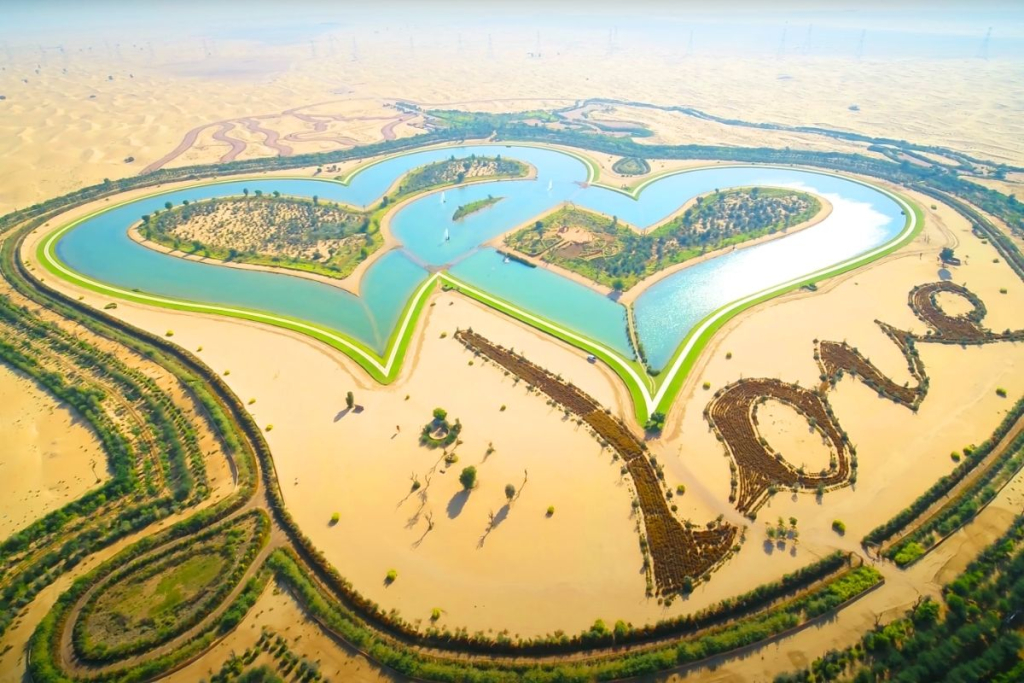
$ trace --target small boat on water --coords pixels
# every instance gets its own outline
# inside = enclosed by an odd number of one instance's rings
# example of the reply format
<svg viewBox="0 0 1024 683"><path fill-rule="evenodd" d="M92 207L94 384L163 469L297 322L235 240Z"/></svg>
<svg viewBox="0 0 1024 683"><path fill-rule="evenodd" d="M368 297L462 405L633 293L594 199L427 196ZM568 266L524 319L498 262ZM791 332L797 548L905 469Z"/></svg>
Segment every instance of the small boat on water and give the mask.
<svg viewBox="0 0 1024 683"><path fill-rule="evenodd" d="M442 204L446 203L446 200L445 193L443 190L440 196L440 201Z"/></svg>
<svg viewBox="0 0 1024 683"><path fill-rule="evenodd" d="M549 193L553 188L553 180L549 180L548 188L547 189Z"/></svg>
<svg viewBox="0 0 1024 683"><path fill-rule="evenodd" d="M511 259L509 256L505 256L503 263L510 263Z"/></svg>
<svg viewBox="0 0 1024 683"><path fill-rule="evenodd" d="M450 239L450 234L448 229L446 228L444 232L444 241L449 243Z"/></svg>

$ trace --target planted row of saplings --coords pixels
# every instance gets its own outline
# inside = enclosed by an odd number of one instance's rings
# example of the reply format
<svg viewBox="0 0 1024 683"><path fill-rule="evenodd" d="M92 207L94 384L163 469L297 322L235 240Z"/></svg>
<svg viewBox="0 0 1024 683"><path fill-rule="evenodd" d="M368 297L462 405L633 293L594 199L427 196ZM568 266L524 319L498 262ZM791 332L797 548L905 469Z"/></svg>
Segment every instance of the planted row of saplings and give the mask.
<svg viewBox="0 0 1024 683"><path fill-rule="evenodd" d="M37 627L30 643L29 671L33 681L68 681L61 662L61 638L72 610L91 590L112 573L150 552L181 539L191 538L208 530L240 507L247 500L237 494L197 512L190 517L160 532L143 538L77 579L57 600L54 606ZM208 628L191 638L173 653L137 666L109 670L89 679L95 681L143 681L164 670L159 664L178 656L185 647L206 636ZM252 514L264 514L255 510Z"/></svg>
<svg viewBox="0 0 1024 683"><path fill-rule="evenodd" d="M133 452L131 445L109 418L102 405L107 389L88 385L70 385L59 372L44 369L34 358L24 352L39 352L33 344L22 344L17 351L5 346L7 360L44 384L54 395L70 404L90 423L108 455L114 476L102 489L49 515L5 543L4 550L23 549L64 527L67 522L87 512L94 512L102 504L135 488L136 474L132 466ZM41 324L20 308L12 306L7 298L0 298L0 315L10 322L10 314L16 313L17 330L46 329L48 337L45 351L52 360L51 350L67 351L61 358L103 372L112 389L126 395L147 396L133 381L140 380L151 385L145 389L159 390L151 379L136 372L125 372L111 357L80 340L69 345L57 326ZM177 415L165 416L158 402L150 399L147 404L149 425L159 429L169 452L180 454L181 447L170 420L178 421ZM177 494L180 498L191 490L191 474L185 467L184 458L167 457L186 473ZM194 433L184 434L196 459L192 463L205 481L205 472Z"/></svg>
<svg viewBox="0 0 1024 683"><path fill-rule="evenodd" d="M1003 456L989 465L982 474L956 497L916 529L884 551L884 556L902 566L907 566L918 559L939 540L960 528L974 517L982 507L993 500L998 492L1024 465L1024 431L1006 446Z"/></svg>
<svg viewBox="0 0 1024 683"><path fill-rule="evenodd" d="M163 547L152 554L112 572L97 585L84 604L72 628L74 652L78 659L89 664L108 663L139 655L178 636L208 617L237 585L266 541L269 533L269 520L263 511L253 511L195 535L181 543ZM197 588L168 619L138 618L132 623L120 612L124 608L107 593L118 595L135 587L142 587L153 578L163 576L170 580L175 569L204 554L220 554L223 562L213 583L198 587L183 587L183 591ZM95 639L96 632L103 632L106 638Z"/></svg>
<svg viewBox="0 0 1024 683"><path fill-rule="evenodd" d="M895 402L906 406L916 412L927 393L929 382L925 367L911 335L880 321L876 320L881 329L900 350L907 361L907 370L917 383L916 387L911 388L908 383L901 386L880 371L854 347L845 342L821 341L815 340L814 358L821 370L822 390L836 385L845 371L859 377L869 387Z"/></svg>
<svg viewBox="0 0 1024 683"><path fill-rule="evenodd" d="M107 326L104 317L93 315L90 309L26 278L23 264L14 261L14 251L9 240L4 246L0 267L19 291L31 299L83 324L93 331L118 341L129 341L132 348L149 358L158 358L162 354L144 341ZM66 544L65 549L72 549L82 557L91 550L75 543L80 539L86 545L92 544L91 552L163 517L175 509L180 509L180 505L168 499L137 505L135 511L118 517L117 524L111 524L109 533L102 534L92 533L89 538L73 539ZM236 457L239 477L239 490L234 496L173 527L170 533L186 535L197 531L234 510L252 495L254 488L251 460L244 457ZM56 652L49 647L58 619L56 613L52 612L41 625L34 643L43 648L32 664L40 664L35 680L62 680L59 663L47 659L41 654ZM196 378L172 363L168 365L166 357L163 362L187 385L221 430L227 423L220 405L201 387L191 385ZM237 444L234 430L219 433L225 444ZM143 552L159 539L148 539L133 551ZM148 663L142 670L155 670L152 663ZM49 572L51 579L57 574L52 568ZM33 590L38 589L38 582L33 585Z"/></svg>
<svg viewBox="0 0 1024 683"><path fill-rule="evenodd" d="M431 653L380 637L354 614L325 594L302 570L295 556L285 549L272 554L267 564L317 621L355 647L370 654L373 659L403 675L430 681L579 681L612 680L650 674L697 661L783 634L856 598L882 581L881 576L873 567L844 568L846 558L826 558L821 565L809 569L807 574L789 585L796 590L809 585L817 571L823 571L821 585L808 587L798 599L783 600L769 609L738 618L734 615L699 614L692 617L693 623L679 625L684 629L676 639L670 626L654 627L665 629L662 633L644 633L627 627L610 630L600 622L574 639L560 634L509 650L511 643L498 643L483 652L490 655L556 655L545 659L476 659ZM664 644L654 643L643 648L621 650L619 646L647 643L666 639ZM767 595L748 594L751 603L768 604ZM557 659L558 655L570 656L570 660ZM617 649L607 650L609 643Z"/></svg>
<svg viewBox="0 0 1024 683"><path fill-rule="evenodd" d="M1020 419L1024 418L1024 397L1014 404L989 438L976 448L968 449L964 454L964 458L949 474L942 477L923 494L889 520L871 531L862 540L862 545L880 545L898 535L923 513L938 501L946 497L952 489L969 475L992 451ZM993 474L998 470L1000 463L1004 463L1014 455L1012 449L1007 449L998 461L993 463Z"/></svg>
<svg viewBox="0 0 1024 683"><path fill-rule="evenodd" d="M18 329L45 342L47 352L72 360L78 366L102 375L103 381L127 400L140 403L149 423L157 433L154 440L163 446L158 462L161 466L161 474L166 476L178 499L183 500L193 493L193 479L198 477L205 488L205 468L194 430L167 394L161 390L151 378L136 370L128 367L112 355L96 348L83 339L72 337L55 325L40 321L6 300L0 302L0 314L9 320L16 318ZM93 403L97 407L104 397L101 392ZM52 382L62 381L59 374L53 372ZM82 412L88 409L72 404Z"/></svg>
<svg viewBox="0 0 1024 683"><path fill-rule="evenodd" d="M474 353L481 354L542 391L569 410L577 414L624 460L635 487L639 506L643 514L646 542L652 558L655 582L659 592L669 594L691 590L694 582L714 568L731 551L737 530L730 525L717 526L696 532L680 522L670 510L657 471L645 455L645 447L624 424L607 413L594 399L578 388L519 355L491 342L471 330L458 330L455 337Z"/></svg>

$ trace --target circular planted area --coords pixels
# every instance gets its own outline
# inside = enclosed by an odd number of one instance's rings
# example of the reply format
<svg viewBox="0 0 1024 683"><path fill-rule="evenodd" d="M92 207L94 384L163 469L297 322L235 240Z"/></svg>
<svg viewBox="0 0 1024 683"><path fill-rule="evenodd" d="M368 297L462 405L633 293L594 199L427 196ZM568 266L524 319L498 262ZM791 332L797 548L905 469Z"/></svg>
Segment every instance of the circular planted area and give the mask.
<svg viewBox="0 0 1024 683"><path fill-rule="evenodd" d="M252 513L236 521L199 535L188 542L161 549L110 574L89 594L73 626L73 643L75 655L84 662L108 662L138 654L171 640L200 622L219 606L235 586L261 546L269 525L262 513Z"/></svg>
<svg viewBox="0 0 1024 683"><path fill-rule="evenodd" d="M620 159L613 164L612 170L619 175L641 175L649 173L651 169L649 162L645 159L638 157L625 157Z"/></svg>

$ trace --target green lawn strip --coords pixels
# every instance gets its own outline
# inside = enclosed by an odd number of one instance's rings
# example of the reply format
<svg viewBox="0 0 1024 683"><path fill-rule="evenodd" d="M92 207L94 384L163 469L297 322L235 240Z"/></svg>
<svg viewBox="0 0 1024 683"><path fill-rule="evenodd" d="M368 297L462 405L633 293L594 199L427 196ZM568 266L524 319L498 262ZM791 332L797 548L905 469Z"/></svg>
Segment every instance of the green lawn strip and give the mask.
<svg viewBox="0 0 1024 683"><path fill-rule="evenodd" d="M901 195L897 195L910 206L916 220L914 229L895 240L878 253L858 259L843 266L801 280L782 289L764 294L735 309L717 319L706 329L699 336L675 375L670 378L668 386L663 396L657 403L655 412L665 412L674 400L701 353L715 333L735 316L756 305L809 284L817 283L844 273L886 256L901 248L913 240L923 227L923 215L919 206ZM705 317L681 343L665 367L671 368L678 359L692 337L707 321L718 315L732 304L728 304ZM910 222L909 214L905 222L904 231Z"/></svg>
<svg viewBox="0 0 1024 683"><path fill-rule="evenodd" d="M627 360L607 349L602 345L587 338L577 332L572 332L578 339L567 336L553 323L534 313L528 313L529 318L517 307L490 293L478 294L475 287L458 279L449 272L444 272L440 277L457 291L484 304L591 354L605 362L624 382L638 411L646 411L646 399L635 380L622 366L627 365L644 378L647 374L639 362Z"/></svg>

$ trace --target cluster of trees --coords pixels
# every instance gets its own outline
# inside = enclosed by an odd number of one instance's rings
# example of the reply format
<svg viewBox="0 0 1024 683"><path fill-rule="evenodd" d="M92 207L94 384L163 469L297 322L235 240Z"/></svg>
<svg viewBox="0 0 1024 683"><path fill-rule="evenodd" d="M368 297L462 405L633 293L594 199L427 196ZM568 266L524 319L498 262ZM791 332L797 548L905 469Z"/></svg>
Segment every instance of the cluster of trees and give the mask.
<svg viewBox="0 0 1024 683"><path fill-rule="evenodd" d="M1014 683L1024 679L1024 661L1020 656L1024 640L1018 624L1024 600L1024 516L1018 516L1007 533L983 551L969 567L943 590L943 605L929 599L922 600L903 618L868 632L858 645L846 650L831 652L814 662L809 669L776 677L776 683L810 683L814 681L852 680L858 683L872 683L891 680L903 683L932 683L940 681Z"/></svg>
<svg viewBox="0 0 1024 683"><path fill-rule="evenodd" d="M449 159L431 163L410 171L401 182L398 195L403 196L451 184L461 184L469 177L486 177L491 179L506 177L523 177L529 170L525 163L511 159L503 159L500 154L494 157L472 155L457 159L453 154Z"/></svg>
<svg viewBox="0 0 1024 683"><path fill-rule="evenodd" d="M314 270L336 277L344 277L382 243L377 224L368 213L355 211L336 204L320 202L316 195L311 199L283 197L276 191L269 197L257 189L255 199L248 199L248 190L244 188L245 198L219 197L197 202L185 201L177 208L167 201L165 210L143 215L140 230L142 236L166 247L221 260ZM244 230L218 230L215 239L207 240L187 235L187 228L194 221L204 219L217 221L219 225L246 226ZM326 242L326 254L318 248Z"/></svg>
<svg viewBox="0 0 1024 683"><path fill-rule="evenodd" d="M861 567L848 572L796 600L782 603L768 610L653 649L632 653L626 651L613 658L577 659L572 662L547 661L543 663L524 661L508 664L495 660L475 660L471 658L427 656L412 648L367 629L361 620L344 606L323 593L303 572L288 551L278 550L267 561L280 582L285 583L318 622L356 647L367 652L382 665L410 677L435 681L501 683L516 681L554 682L608 680L646 675L730 651L788 631L877 584L882 579L874 568ZM601 620L573 639L561 634L551 638L547 653L573 652L581 646L592 647L608 643L630 642L631 627L620 620L610 629ZM505 653L507 643L497 640L479 650L485 654Z"/></svg>
<svg viewBox="0 0 1024 683"><path fill-rule="evenodd" d="M480 199L458 207L452 217L452 221L457 221L473 213L480 211L499 202L504 197L494 197L489 194L486 198Z"/></svg>

